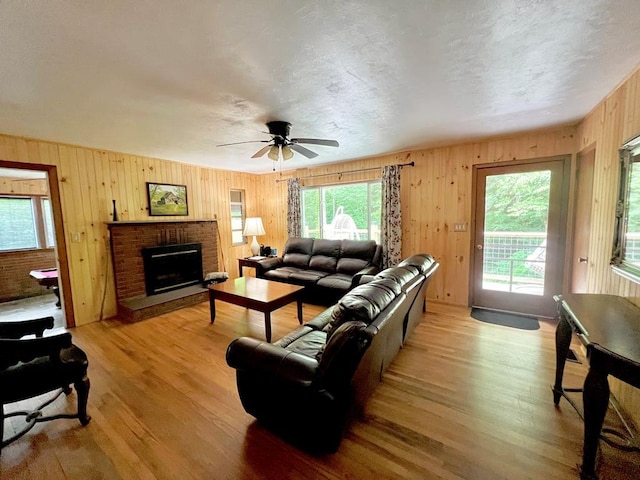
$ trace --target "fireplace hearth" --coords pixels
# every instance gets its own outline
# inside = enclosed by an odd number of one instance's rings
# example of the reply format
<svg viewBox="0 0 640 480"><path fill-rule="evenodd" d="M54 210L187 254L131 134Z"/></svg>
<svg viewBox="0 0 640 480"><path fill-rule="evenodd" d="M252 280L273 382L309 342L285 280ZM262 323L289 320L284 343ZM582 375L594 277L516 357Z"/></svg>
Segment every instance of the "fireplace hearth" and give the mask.
<svg viewBox="0 0 640 480"><path fill-rule="evenodd" d="M201 243L186 243L143 248L142 252L144 267L146 294L150 296L202 283L203 281L202 248Z"/></svg>
<svg viewBox="0 0 640 480"><path fill-rule="evenodd" d="M108 222L110 235L117 307L117 317L128 322L135 322L207 301L208 291L201 282L203 272L215 272L220 270L218 262L217 225L216 220L193 220L141 221L128 221ZM194 261L196 274L192 271L191 286L177 288L150 295L147 294L143 250L175 245L190 250L193 243L201 244L201 262ZM164 272L163 283L171 277L175 284L186 282ZM168 283L159 287L168 287Z"/></svg>

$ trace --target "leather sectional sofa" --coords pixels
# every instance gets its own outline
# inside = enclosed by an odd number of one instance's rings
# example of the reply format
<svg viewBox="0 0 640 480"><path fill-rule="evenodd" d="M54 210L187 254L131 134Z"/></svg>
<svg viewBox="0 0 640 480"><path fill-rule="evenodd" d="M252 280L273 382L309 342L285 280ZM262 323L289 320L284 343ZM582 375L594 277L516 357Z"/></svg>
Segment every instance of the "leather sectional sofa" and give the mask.
<svg viewBox="0 0 640 480"><path fill-rule="evenodd" d="M333 452L338 448L344 427L351 414L362 412L366 400L382 378L383 374L421 318L424 310L426 287L439 265L430 255L420 254L406 259L397 266L387 269L372 277L363 278L363 283L346 294L333 306L272 344L249 337L238 338L229 345L226 356L228 365L236 369L237 387L242 404L246 411L266 426L289 441L307 450L317 452Z"/></svg>
<svg viewBox="0 0 640 480"><path fill-rule="evenodd" d="M363 274L376 274L381 269L381 247L373 241L315 239L311 238L288 238L281 257L269 258L259 261L256 270L256 277L282 282L305 286L304 301L315 304L330 305L334 303L348 291L357 286Z"/></svg>

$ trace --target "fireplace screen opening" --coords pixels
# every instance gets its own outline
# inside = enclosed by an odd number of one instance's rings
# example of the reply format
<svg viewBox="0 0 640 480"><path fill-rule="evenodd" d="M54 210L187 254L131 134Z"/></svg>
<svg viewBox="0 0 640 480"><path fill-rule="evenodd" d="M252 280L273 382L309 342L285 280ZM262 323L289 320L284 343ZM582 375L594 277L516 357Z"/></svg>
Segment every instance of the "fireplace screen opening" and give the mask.
<svg viewBox="0 0 640 480"><path fill-rule="evenodd" d="M144 263L145 283L147 295L154 295L201 283L203 279L202 254L202 245L198 243L189 243L145 248L141 249Z"/></svg>

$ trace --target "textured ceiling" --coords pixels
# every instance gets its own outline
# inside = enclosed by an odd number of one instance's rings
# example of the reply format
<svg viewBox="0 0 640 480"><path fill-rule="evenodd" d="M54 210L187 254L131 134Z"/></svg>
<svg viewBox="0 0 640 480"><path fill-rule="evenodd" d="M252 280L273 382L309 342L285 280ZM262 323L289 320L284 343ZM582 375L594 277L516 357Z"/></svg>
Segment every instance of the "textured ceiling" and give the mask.
<svg viewBox="0 0 640 480"><path fill-rule="evenodd" d="M246 172L267 172L275 166L267 157L252 160L251 156L265 144L256 143L216 148L221 143L269 139L264 122L279 119L292 123L291 136L337 139L341 147L307 146L320 155L312 161L296 153L282 168L297 168L563 124L579 121L640 62L640 0L585 0L401 1L188 0L18 1L0 1L0 132Z"/></svg>

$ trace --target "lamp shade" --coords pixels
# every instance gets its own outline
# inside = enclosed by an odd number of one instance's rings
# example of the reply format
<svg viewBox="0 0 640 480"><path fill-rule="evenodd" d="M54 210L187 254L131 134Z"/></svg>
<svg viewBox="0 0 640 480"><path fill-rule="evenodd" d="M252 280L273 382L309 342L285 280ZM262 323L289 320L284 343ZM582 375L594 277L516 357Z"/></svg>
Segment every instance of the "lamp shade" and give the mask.
<svg viewBox="0 0 640 480"><path fill-rule="evenodd" d="M271 160L276 161L279 159L279 147L275 145L269 149L268 156Z"/></svg>
<svg viewBox="0 0 640 480"><path fill-rule="evenodd" d="M262 221L260 217L250 217L245 219L245 225L243 233L246 236L254 236L251 245L251 251L254 256L258 255L260 251L260 246L257 241L256 236L259 235L263 235L266 233L263 226Z"/></svg>
<svg viewBox="0 0 640 480"><path fill-rule="evenodd" d="M258 235L263 235L266 233L263 226L262 219L259 217L250 217L245 219L245 224L244 228L243 235L247 236Z"/></svg>
<svg viewBox="0 0 640 480"><path fill-rule="evenodd" d="M283 160L288 160L292 158L294 154L293 153L292 149L288 146L283 146L281 150Z"/></svg>

